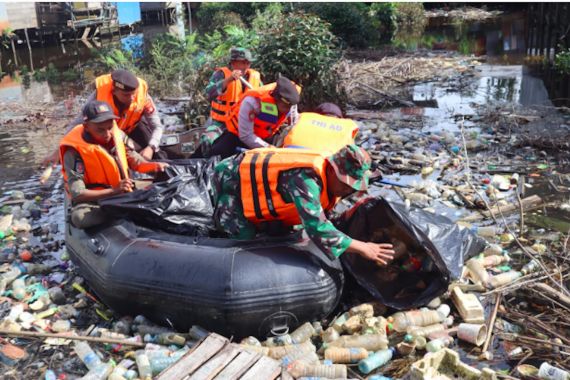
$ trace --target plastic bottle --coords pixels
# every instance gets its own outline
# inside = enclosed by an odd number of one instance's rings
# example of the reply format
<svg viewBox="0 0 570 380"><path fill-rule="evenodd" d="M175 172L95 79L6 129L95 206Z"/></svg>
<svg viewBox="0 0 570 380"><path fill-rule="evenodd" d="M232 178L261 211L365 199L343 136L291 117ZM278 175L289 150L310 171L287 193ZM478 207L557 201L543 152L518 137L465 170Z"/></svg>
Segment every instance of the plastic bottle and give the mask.
<svg viewBox="0 0 570 380"><path fill-rule="evenodd" d="M392 316L394 329L398 332L405 332L410 326L426 326L438 323L444 321L449 313L449 305L442 304L437 310L431 310L426 308L419 310L414 310L403 312L397 312Z"/></svg>
<svg viewBox="0 0 570 380"><path fill-rule="evenodd" d="M436 352L444 348L449 346L453 341L452 338L437 338L439 339L432 340L426 344L426 351L431 352Z"/></svg>
<svg viewBox="0 0 570 380"><path fill-rule="evenodd" d="M332 327L340 333L343 331L343 325L350 316L348 312L345 312L335 319L333 323L332 322Z"/></svg>
<svg viewBox="0 0 570 380"><path fill-rule="evenodd" d="M153 375L157 375L164 370L169 367L180 359L189 349L181 349L167 356L150 357L149 360L151 371Z"/></svg>
<svg viewBox="0 0 570 380"><path fill-rule="evenodd" d="M286 356L293 355L297 352L302 352L306 353L315 352L317 348L309 341L300 344L294 345L288 345L272 347L259 347L259 349L267 349L267 353L264 353L263 350L259 351L257 347L250 347L255 350L262 353L275 359L281 359Z"/></svg>
<svg viewBox="0 0 570 380"><path fill-rule="evenodd" d="M484 256L496 255L500 255L503 254L503 250L504 251L501 245L495 244L491 244L482 252Z"/></svg>
<svg viewBox="0 0 570 380"><path fill-rule="evenodd" d="M186 343L186 339L182 336L174 333L162 333L157 336L157 343L163 345L171 345L182 346Z"/></svg>
<svg viewBox="0 0 570 380"><path fill-rule="evenodd" d="M139 377L143 380L148 380L152 379L152 371L149 359L148 357L143 350L140 350L136 352L136 362L139 374Z"/></svg>
<svg viewBox="0 0 570 380"><path fill-rule="evenodd" d="M252 336L249 336L241 340L240 344L244 345L255 346L261 346L261 342L256 338Z"/></svg>
<svg viewBox="0 0 570 380"><path fill-rule="evenodd" d="M25 267L22 266L17 264L13 264L8 272L5 272L0 278L0 294L4 293L4 292L9 285L22 274L26 272Z"/></svg>
<svg viewBox="0 0 570 380"><path fill-rule="evenodd" d="M392 378L380 375L374 375L370 377L368 377L368 380L392 380Z"/></svg>
<svg viewBox="0 0 570 380"><path fill-rule="evenodd" d="M368 318L373 317L374 313L374 309L372 304L368 303L365 303L354 307L349 310L349 314L352 316L359 315L363 316L364 318Z"/></svg>
<svg viewBox="0 0 570 380"><path fill-rule="evenodd" d="M570 380L570 373L566 371L553 366L546 362L541 364L539 370L538 375L541 379L552 380Z"/></svg>
<svg viewBox="0 0 570 380"><path fill-rule="evenodd" d="M325 330L321 333L321 338L324 343L329 343L338 339L340 336L337 330L331 327Z"/></svg>
<svg viewBox="0 0 570 380"><path fill-rule="evenodd" d="M12 283L12 293L13 297L17 300L22 300L25 298L26 294L26 287L25 280L22 278L16 278Z"/></svg>
<svg viewBox="0 0 570 380"><path fill-rule="evenodd" d="M113 369L113 365L110 363L101 363L95 367L94 368L89 370L89 371L85 376L80 379L82 380L106 380L109 376L111 373Z"/></svg>
<svg viewBox="0 0 570 380"><path fill-rule="evenodd" d="M57 379L56 375L54 371L50 369L47 369L44 376L44 380L55 380Z"/></svg>
<svg viewBox="0 0 570 380"><path fill-rule="evenodd" d="M192 339L196 340L200 340L204 338L209 335L209 331L197 325L193 325L190 329L189 331L189 335Z"/></svg>
<svg viewBox="0 0 570 380"><path fill-rule="evenodd" d="M491 256L486 256L480 259L482 263L485 268L490 267L494 267L506 262L510 261L509 257L505 255L489 255Z"/></svg>
<svg viewBox="0 0 570 380"><path fill-rule="evenodd" d="M316 352L293 351L286 355L281 358L282 366L287 366L291 363L295 361L300 360L308 364L319 364L319 357Z"/></svg>
<svg viewBox="0 0 570 380"><path fill-rule="evenodd" d="M332 342L322 345L326 348L331 347L358 348L363 348L369 351L376 351L386 349L388 346L388 340L386 335L380 334L369 334L367 335L342 336L338 339Z"/></svg>
<svg viewBox="0 0 570 380"><path fill-rule="evenodd" d="M322 377L331 379L340 378L344 379L347 378L347 369L346 365L340 364L325 365L321 364L307 364L302 361L298 360L291 363L288 367L288 371L296 378L306 376Z"/></svg>
<svg viewBox="0 0 570 380"><path fill-rule="evenodd" d="M539 269L540 266L539 265L538 261L535 259L533 259L522 267L521 272L524 275L531 273Z"/></svg>
<svg viewBox="0 0 570 380"><path fill-rule="evenodd" d="M415 337L420 336L426 337L427 336L433 333L438 332L444 331L446 330L446 326L441 323L437 323L439 324L435 324L421 327L417 326L411 326L407 329L407 333Z"/></svg>
<svg viewBox="0 0 570 380"><path fill-rule="evenodd" d="M374 370L374 369L378 368L382 366L392 359L395 349L390 347L389 349L385 349L377 352L367 358L360 361L358 365L358 368L362 373L367 374Z"/></svg>
<svg viewBox="0 0 570 380"><path fill-rule="evenodd" d="M330 360L334 363L343 363L341 364L355 363L368 357L369 354L367 350L363 348L349 348L331 347L326 349L324 355L325 359Z"/></svg>
<svg viewBox="0 0 570 380"><path fill-rule="evenodd" d="M308 340L315 334L315 330L312 324L308 322L306 322L290 334L291 338L293 344L297 344L302 343Z"/></svg>
<svg viewBox="0 0 570 380"><path fill-rule="evenodd" d="M493 276L489 279L489 283L491 287L496 288L501 286L512 282L522 276L522 273L517 271L512 271L508 272Z"/></svg>
<svg viewBox="0 0 570 380"><path fill-rule="evenodd" d="M485 285L488 283L490 277L488 273L480 260L476 258L472 258L467 261L466 266L474 282L479 282Z"/></svg>
<svg viewBox="0 0 570 380"><path fill-rule="evenodd" d="M98 355L94 352L88 343L83 341L76 341L74 345L74 350L79 358L85 365L89 370L93 369L103 363L102 362Z"/></svg>
<svg viewBox="0 0 570 380"><path fill-rule="evenodd" d="M471 226L470 230L475 233L479 236L484 237L494 237L502 231L497 227L493 226Z"/></svg>
<svg viewBox="0 0 570 380"><path fill-rule="evenodd" d="M293 344L293 342L290 334L283 334L285 335L281 335L273 337L268 338L263 344L264 346L269 347L273 347L280 346L289 345Z"/></svg>

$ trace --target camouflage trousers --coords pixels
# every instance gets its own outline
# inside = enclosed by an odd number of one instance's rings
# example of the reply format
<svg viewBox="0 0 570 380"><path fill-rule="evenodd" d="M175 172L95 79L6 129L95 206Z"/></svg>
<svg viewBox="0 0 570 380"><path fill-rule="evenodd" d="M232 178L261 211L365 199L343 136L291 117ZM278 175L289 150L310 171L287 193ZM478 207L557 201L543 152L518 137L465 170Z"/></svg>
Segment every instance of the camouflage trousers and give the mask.
<svg viewBox="0 0 570 380"><path fill-rule="evenodd" d="M243 153L223 160L216 165L213 181L213 196L215 209L214 214L214 222L217 230L231 238L245 240L254 238L256 234L256 229L255 225L246 219L243 212L243 207L241 199L239 168L243 155Z"/></svg>
<svg viewBox="0 0 570 380"><path fill-rule="evenodd" d="M208 119L205 125L206 128L204 132L200 137L197 151L199 151L201 156L206 158L210 156L211 149L214 142L221 135L225 129L225 125L221 122Z"/></svg>

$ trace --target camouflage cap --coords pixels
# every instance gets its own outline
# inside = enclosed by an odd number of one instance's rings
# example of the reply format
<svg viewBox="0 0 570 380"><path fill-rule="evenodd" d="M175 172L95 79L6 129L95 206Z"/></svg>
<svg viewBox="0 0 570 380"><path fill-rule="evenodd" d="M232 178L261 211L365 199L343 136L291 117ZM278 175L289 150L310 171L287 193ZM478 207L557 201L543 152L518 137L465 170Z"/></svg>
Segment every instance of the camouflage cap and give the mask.
<svg viewBox="0 0 570 380"><path fill-rule="evenodd" d="M245 60L250 62L253 60L251 52L247 49L243 48L233 47L230 50L230 61L239 60Z"/></svg>
<svg viewBox="0 0 570 380"><path fill-rule="evenodd" d="M327 157L327 162L331 165L340 181L348 185L358 191L363 191L367 189L369 180L371 164L371 159L368 153L363 149L354 144L347 145L331 156Z"/></svg>

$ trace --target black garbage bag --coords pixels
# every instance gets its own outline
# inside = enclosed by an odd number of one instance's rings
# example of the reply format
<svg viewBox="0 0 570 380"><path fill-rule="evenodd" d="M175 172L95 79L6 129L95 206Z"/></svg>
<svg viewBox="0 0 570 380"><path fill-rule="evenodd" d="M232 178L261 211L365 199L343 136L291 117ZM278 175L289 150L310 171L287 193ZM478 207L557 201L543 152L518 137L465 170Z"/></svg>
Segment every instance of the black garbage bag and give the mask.
<svg viewBox="0 0 570 380"><path fill-rule="evenodd" d="M386 268L376 265L358 255L350 254L342 254L341 259L344 267L354 278L359 285L365 289L376 299L386 305L398 309L406 309L423 306L446 291L452 278L458 278L461 274L464 258L480 253L484 246L484 241L466 229L461 229L448 219L419 209L407 210L404 205L388 203L385 199L378 197L363 199L335 220L335 226L350 236L358 240L393 244L396 252L395 259Z"/></svg>
<svg viewBox="0 0 570 380"><path fill-rule="evenodd" d="M107 198L98 202L104 211L116 217L130 219L143 226L158 229L177 234L207 236L214 229L213 222L213 214L214 208L211 201L209 192L214 165L219 161L216 157L212 159L198 159L176 160L170 161L171 166L157 176L156 182L144 189Z"/></svg>

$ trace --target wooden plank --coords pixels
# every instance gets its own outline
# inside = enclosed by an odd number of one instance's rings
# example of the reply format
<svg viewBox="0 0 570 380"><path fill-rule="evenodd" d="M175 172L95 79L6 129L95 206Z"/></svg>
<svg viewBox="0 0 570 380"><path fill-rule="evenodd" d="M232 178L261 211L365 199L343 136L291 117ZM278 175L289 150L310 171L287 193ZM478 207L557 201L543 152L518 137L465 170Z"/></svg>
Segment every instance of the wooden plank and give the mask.
<svg viewBox="0 0 570 380"><path fill-rule="evenodd" d="M232 361L240 352L239 347L234 344L229 344L221 351L217 355L211 359L201 367L193 374L188 379L195 380L208 380L212 379L226 367L226 365Z"/></svg>
<svg viewBox="0 0 570 380"><path fill-rule="evenodd" d="M214 333L212 333L194 350L185 355L174 364L159 374L156 378L158 380L179 380L192 373L212 357L220 351L223 347L229 343L228 339Z"/></svg>
<svg viewBox="0 0 570 380"><path fill-rule="evenodd" d="M283 368L281 372L281 374L280 378L283 380L294 380L293 376L285 369L287 368Z"/></svg>
<svg viewBox="0 0 570 380"><path fill-rule="evenodd" d="M250 368L261 356L260 354L247 350L243 350L219 375L214 378L216 380L234 380L238 378Z"/></svg>
<svg viewBox="0 0 570 380"><path fill-rule="evenodd" d="M256 380L263 379L272 380L281 374L281 367L279 362L273 359L266 356L262 356L241 378L241 380Z"/></svg>

